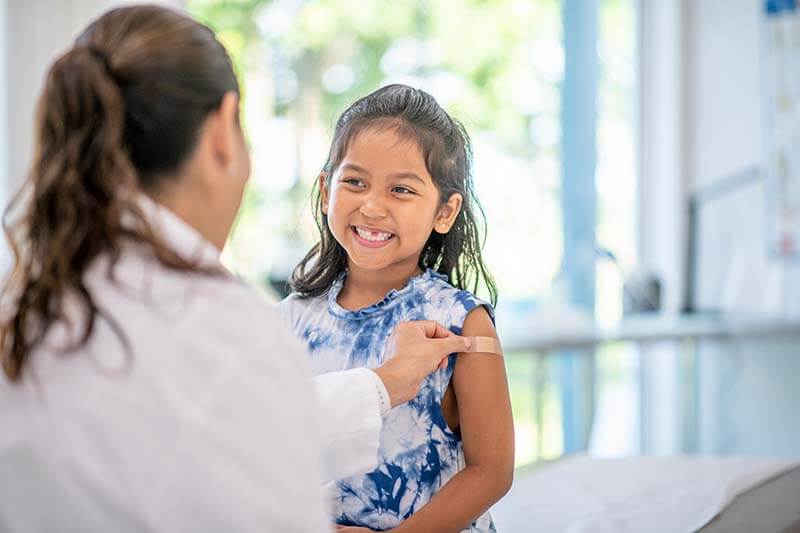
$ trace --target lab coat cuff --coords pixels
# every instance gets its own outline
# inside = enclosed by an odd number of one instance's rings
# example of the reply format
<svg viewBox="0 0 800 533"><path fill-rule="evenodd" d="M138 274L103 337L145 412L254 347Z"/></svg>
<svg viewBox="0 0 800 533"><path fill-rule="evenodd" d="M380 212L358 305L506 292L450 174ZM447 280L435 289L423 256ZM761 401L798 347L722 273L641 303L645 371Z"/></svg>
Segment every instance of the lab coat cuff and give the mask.
<svg viewBox="0 0 800 533"><path fill-rule="evenodd" d="M381 416L385 416L391 408L391 404L390 397L385 385L380 377L374 371L370 371L373 383L374 383L378 397L379 412Z"/></svg>

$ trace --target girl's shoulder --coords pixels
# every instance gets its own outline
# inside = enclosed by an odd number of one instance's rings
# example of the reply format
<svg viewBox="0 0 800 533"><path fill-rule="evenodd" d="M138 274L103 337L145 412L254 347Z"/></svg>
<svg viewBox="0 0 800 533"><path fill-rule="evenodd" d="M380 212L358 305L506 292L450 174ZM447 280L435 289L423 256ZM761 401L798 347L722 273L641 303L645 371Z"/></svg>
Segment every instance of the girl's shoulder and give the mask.
<svg viewBox="0 0 800 533"><path fill-rule="evenodd" d="M324 309L327 301L326 296L308 297L304 296L298 293L292 293L277 304L276 308L278 312L282 317L291 327L295 328L304 315L316 312Z"/></svg>
<svg viewBox="0 0 800 533"><path fill-rule="evenodd" d="M424 296L427 304L442 311L444 315L444 325L451 329L460 330L469 313L479 307L484 307L494 322L494 310L491 304L475 295L470 291L453 286L445 275L439 273L429 269L421 278L417 288Z"/></svg>

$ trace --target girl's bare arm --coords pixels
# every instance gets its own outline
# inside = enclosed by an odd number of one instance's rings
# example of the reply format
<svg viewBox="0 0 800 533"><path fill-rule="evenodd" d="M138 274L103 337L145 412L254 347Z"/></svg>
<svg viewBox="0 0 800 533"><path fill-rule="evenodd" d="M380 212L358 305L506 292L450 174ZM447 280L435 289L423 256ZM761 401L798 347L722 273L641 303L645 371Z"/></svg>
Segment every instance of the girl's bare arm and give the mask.
<svg viewBox="0 0 800 533"><path fill-rule="evenodd" d="M459 531L469 525L509 490L513 479L514 453L514 436L512 415L504 362L502 356L466 353L459 354L453 377L453 385L458 407L459 420L466 464L466 468L453 477L424 507L395 529L395 533ZM464 325L463 336L498 336L487 312L482 306L469 313Z"/></svg>

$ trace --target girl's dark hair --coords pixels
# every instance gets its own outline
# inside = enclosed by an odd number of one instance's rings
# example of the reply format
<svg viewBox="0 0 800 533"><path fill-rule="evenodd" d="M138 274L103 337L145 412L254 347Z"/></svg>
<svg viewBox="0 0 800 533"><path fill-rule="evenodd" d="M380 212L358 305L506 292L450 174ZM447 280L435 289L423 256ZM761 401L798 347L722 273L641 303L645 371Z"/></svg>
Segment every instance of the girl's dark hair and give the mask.
<svg viewBox="0 0 800 533"><path fill-rule="evenodd" d="M337 123L328 157L323 169L329 183L332 176L342 161L352 141L359 133L368 129L391 129L403 138L415 141L421 149L427 169L440 193L440 201L443 205L453 193L460 193L463 199L462 207L450 231L444 235L432 231L420 254L418 265L422 270L429 268L447 276L451 284L458 288L477 291L481 281L488 291L492 304L496 305L497 295L495 283L484 262L481 251L485 235L485 214L475 194L472 176L472 153L470 139L462 124L448 115L428 92L399 84L386 86L356 101L342 114ZM290 287L304 297L318 296L325 293L347 266L347 253L334 237L329 228L326 215L322 211L322 199L320 191L316 189L313 210L320 238L295 269L290 280Z"/></svg>
<svg viewBox="0 0 800 533"><path fill-rule="evenodd" d="M109 277L125 240L144 244L165 267L181 270L199 269L169 250L145 221L136 201L137 191L156 192L193 151L203 121L229 91L238 91L238 84L228 54L209 28L175 11L155 6L139 6L111 10L90 24L73 46L50 67L38 104L35 154L27 181L5 213L3 224L15 257L15 265L3 289L4 308L0 325L0 355L4 372L12 382L20 380L28 357L57 320L70 321L65 311L67 298L76 298L86 317L81 336L72 349L84 345L91 336L97 316L109 318L105 310L99 309L83 279L85 271L100 254L110 257Z"/></svg>

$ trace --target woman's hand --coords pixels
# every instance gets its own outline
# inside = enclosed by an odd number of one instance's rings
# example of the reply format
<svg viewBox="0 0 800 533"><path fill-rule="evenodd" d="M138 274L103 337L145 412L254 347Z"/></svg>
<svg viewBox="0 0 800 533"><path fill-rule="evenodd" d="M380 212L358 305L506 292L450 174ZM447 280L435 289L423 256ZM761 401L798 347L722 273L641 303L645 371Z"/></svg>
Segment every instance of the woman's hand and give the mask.
<svg viewBox="0 0 800 533"><path fill-rule="evenodd" d="M447 362L447 355L468 350L468 341L464 338L456 335L434 321L414 321L398 323L390 338L386 354L388 360L374 372L381 378L389 394L392 408L415 397L423 380L432 372Z"/></svg>

